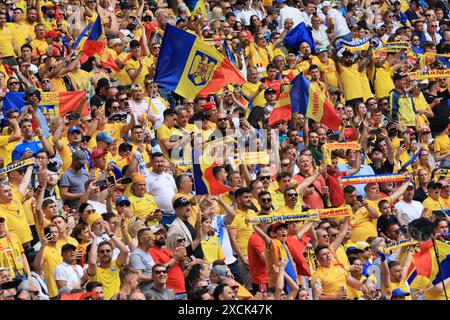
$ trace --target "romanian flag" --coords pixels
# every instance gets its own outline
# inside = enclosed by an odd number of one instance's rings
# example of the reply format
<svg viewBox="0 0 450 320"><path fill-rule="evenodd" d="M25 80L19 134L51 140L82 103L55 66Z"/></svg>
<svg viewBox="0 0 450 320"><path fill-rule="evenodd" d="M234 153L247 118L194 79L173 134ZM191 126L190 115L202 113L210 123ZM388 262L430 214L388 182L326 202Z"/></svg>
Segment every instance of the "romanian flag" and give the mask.
<svg viewBox="0 0 450 320"><path fill-rule="evenodd" d="M191 13L191 15L198 14L199 14L204 17L207 17L207 13L205 4L204 0L186 0L185 3Z"/></svg>
<svg viewBox="0 0 450 320"><path fill-rule="evenodd" d="M415 268L415 273L429 278L433 285L437 285L441 280L438 270L438 264L431 240L421 243L421 250L413 255L413 257ZM442 273L444 280L450 277L450 245L440 241L435 241L437 250L439 254L439 260L441 267ZM409 276L408 281L414 276L414 270Z"/></svg>
<svg viewBox="0 0 450 320"><path fill-rule="evenodd" d="M197 195L211 194L212 195L218 195L222 194L231 190L231 189L220 182L216 180L213 174L213 168L218 165L213 159L202 152L194 149L192 150L193 168L193 172L194 188Z"/></svg>
<svg viewBox="0 0 450 320"><path fill-rule="evenodd" d="M100 14L95 21L93 25L89 35L83 45L83 49L82 49L87 56L92 56L96 54L102 54L106 46L106 39L104 38L101 21Z"/></svg>
<svg viewBox="0 0 450 320"><path fill-rule="evenodd" d="M298 112L305 115L305 117L312 119L325 125L330 129L337 132L341 121L333 105L319 89L302 74L297 75L291 83L292 86L290 95L291 99L292 112Z"/></svg>
<svg viewBox="0 0 450 320"><path fill-rule="evenodd" d="M51 118L58 117L62 117L68 112L76 110L80 104L85 93L84 91L74 91L70 92L41 92L41 100L39 108L44 115L48 113ZM24 92L7 92L3 100L3 108L2 110L5 116L9 109L21 109L25 104L24 96L25 96ZM89 113L86 101L82 110L82 114L84 115Z"/></svg>
<svg viewBox="0 0 450 320"><path fill-rule="evenodd" d="M310 30L303 21L287 32L284 41L284 45L289 49L293 49L297 50L302 42L307 42L310 46L311 52L315 54L315 43L314 43L311 30Z"/></svg>
<svg viewBox="0 0 450 320"><path fill-rule="evenodd" d="M96 54L95 57L98 58L101 63L102 67L102 68L109 69L114 70L112 71L120 72L120 69L117 64L111 52L112 50L113 49L105 48L100 54Z"/></svg>
<svg viewBox="0 0 450 320"><path fill-rule="evenodd" d="M287 122L290 118L291 116L291 97L292 87L289 85L287 85L285 90L281 93L271 114L268 121L269 126L273 126L274 125L281 120L283 120Z"/></svg>
<svg viewBox="0 0 450 320"><path fill-rule="evenodd" d="M238 84L244 84L246 81L234 67L231 62L214 48L196 36L167 24L165 31L159 56L155 77L155 81L164 88L171 90L184 97L189 99L193 99L198 95L203 96L220 91L227 83Z"/></svg>

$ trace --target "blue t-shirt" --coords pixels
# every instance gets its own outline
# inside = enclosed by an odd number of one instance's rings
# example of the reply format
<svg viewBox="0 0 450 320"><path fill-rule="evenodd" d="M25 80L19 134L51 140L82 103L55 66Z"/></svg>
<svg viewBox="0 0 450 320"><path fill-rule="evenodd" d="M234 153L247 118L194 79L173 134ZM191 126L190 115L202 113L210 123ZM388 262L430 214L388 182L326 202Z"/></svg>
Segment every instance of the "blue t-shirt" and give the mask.
<svg viewBox="0 0 450 320"><path fill-rule="evenodd" d="M16 161L21 158L26 151L31 150L34 154L41 150L43 150L43 146L41 141L38 141L34 140L31 142L23 142L17 145L14 149L12 153L12 161Z"/></svg>

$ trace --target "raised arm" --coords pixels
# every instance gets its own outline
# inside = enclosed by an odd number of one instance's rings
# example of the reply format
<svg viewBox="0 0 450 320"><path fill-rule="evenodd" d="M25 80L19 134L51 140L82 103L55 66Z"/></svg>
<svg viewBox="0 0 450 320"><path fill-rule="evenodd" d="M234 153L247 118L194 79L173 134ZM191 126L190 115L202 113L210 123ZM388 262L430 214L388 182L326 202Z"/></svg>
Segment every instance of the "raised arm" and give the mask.
<svg viewBox="0 0 450 320"><path fill-rule="evenodd" d="M338 235L337 235L335 240L331 243L331 245L335 251L338 249L344 239L346 234L348 230L350 218L348 216L344 218L344 222L340 226Z"/></svg>
<svg viewBox="0 0 450 320"><path fill-rule="evenodd" d="M262 237L265 243L267 248L269 248L272 242L272 239L262 230L256 225L252 225L253 229Z"/></svg>

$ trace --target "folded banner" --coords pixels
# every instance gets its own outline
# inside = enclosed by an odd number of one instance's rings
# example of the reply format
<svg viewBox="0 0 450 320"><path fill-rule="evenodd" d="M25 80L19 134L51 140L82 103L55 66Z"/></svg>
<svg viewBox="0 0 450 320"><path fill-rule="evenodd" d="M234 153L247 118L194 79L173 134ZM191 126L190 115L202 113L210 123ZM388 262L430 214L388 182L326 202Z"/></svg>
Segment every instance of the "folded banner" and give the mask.
<svg viewBox="0 0 450 320"><path fill-rule="evenodd" d="M370 37L368 37L355 41L347 41L342 39L338 39L336 42L336 47L338 54L338 56L342 56L342 53L346 50L351 52L368 50L371 42L374 46L377 49L381 48L381 42L377 40Z"/></svg>
<svg viewBox="0 0 450 320"><path fill-rule="evenodd" d="M409 160L401 167L400 171L401 171L413 163L419 155L420 153L423 149L423 147L422 147L409 159L411 160Z"/></svg>
<svg viewBox="0 0 450 320"><path fill-rule="evenodd" d="M403 239L405 240L400 240L387 245L383 248L383 251L386 252L392 252L392 251L401 247L409 246L418 244L418 241L411 239Z"/></svg>
<svg viewBox="0 0 450 320"><path fill-rule="evenodd" d="M406 42L393 42L391 43L387 43L381 44L380 48L378 50L386 52L397 52L401 50L405 50L409 52L412 51L410 45Z"/></svg>
<svg viewBox="0 0 450 320"><path fill-rule="evenodd" d="M75 111L80 104L85 93L84 91L73 91L71 92L41 92L41 99L39 107L43 114L49 114L50 118L61 117L70 111ZM25 105L24 92L7 92L4 98L2 110L5 116L9 109L20 109ZM83 106L82 113L84 115L89 113L86 101Z"/></svg>
<svg viewBox="0 0 450 320"><path fill-rule="evenodd" d="M270 161L270 157L268 153L264 151L261 151L257 152L245 152L244 154L245 164L249 165L253 165L258 164L268 165ZM235 161L234 161L237 166L241 164L241 161L238 155L235 155Z"/></svg>
<svg viewBox="0 0 450 320"><path fill-rule="evenodd" d="M445 214L450 216L450 207L449 209L433 210L433 214L434 213L440 212L445 213Z"/></svg>
<svg viewBox="0 0 450 320"><path fill-rule="evenodd" d="M371 175L353 176L341 177L340 180L342 186L358 184L380 183L387 182L397 182L412 181L411 176L406 174L380 174L378 175Z"/></svg>
<svg viewBox="0 0 450 320"><path fill-rule="evenodd" d="M408 75L413 76L415 80L431 79L442 78L450 78L450 69L446 69L442 70L436 70L424 71L420 71L408 73Z"/></svg>
<svg viewBox="0 0 450 320"><path fill-rule="evenodd" d="M328 143L324 144L323 149L323 154L324 164L328 165L332 165L331 158L331 152L334 150L344 150L348 149L353 150L359 150L361 149L361 145L356 142L337 142L333 143Z"/></svg>
<svg viewBox="0 0 450 320"><path fill-rule="evenodd" d="M347 206L345 207L334 208L324 209L319 209L320 219L327 218L331 218L345 216L350 216L350 215L352 212L351 208Z"/></svg>
<svg viewBox="0 0 450 320"><path fill-rule="evenodd" d="M281 221L285 222L289 221L306 220L314 220L318 221L319 219L319 212L317 211L307 211L309 212L304 212L297 214L282 215L278 214L270 215L263 215L252 218L247 221L250 223L273 223Z"/></svg>
<svg viewBox="0 0 450 320"><path fill-rule="evenodd" d="M0 169L0 174L4 174L9 172L12 171L19 169L19 168L31 165L35 163L35 159L26 159L26 160L14 163L4 168Z"/></svg>

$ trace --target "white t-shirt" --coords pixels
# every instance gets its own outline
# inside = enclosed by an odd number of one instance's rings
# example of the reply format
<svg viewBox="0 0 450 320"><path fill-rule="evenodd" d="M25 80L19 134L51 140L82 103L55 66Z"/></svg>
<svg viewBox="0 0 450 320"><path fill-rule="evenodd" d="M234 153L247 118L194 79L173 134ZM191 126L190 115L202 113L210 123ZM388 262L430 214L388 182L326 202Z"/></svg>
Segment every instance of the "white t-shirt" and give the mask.
<svg viewBox="0 0 450 320"><path fill-rule="evenodd" d="M129 99L128 101L127 99L130 109L134 112L136 117L138 117L146 113L149 107L148 103L145 99L141 99L141 101L139 102L137 102L131 99Z"/></svg>
<svg viewBox="0 0 450 320"><path fill-rule="evenodd" d="M228 266L233 263L237 260L233 254L233 250L231 244L228 232L227 227L224 222L223 215L213 215L211 222L211 226L215 232L219 240L219 242L225 257L225 262Z"/></svg>
<svg viewBox="0 0 450 320"><path fill-rule="evenodd" d="M79 289L81 286L81 279L83 276L83 268L79 265L70 265L65 262L63 262L55 268L54 275L55 280L59 280L66 281L65 287L75 289Z"/></svg>
<svg viewBox="0 0 450 320"><path fill-rule="evenodd" d="M395 204L395 207L404 223L407 224L412 221L421 217L422 212L424 208L422 204L418 201L413 200L411 204L406 203L404 200L402 200Z"/></svg>
<svg viewBox="0 0 450 320"><path fill-rule="evenodd" d="M166 214L173 214L175 213L173 208L172 201L176 191L176 185L173 176L165 172L158 174L153 172L149 172L149 174L146 178L148 194L149 192L155 199L159 208Z"/></svg>
<svg viewBox="0 0 450 320"><path fill-rule="evenodd" d="M321 45L328 46L330 45L330 41L329 40L326 32L327 28L322 24L323 25L320 25L318 30L312 28L312 33L313 41Z"/></svg>
<svg viewBox="0 0 450 320"><path fill-rule="evenodd" d="M334 27L334 33L336 37L340 37L348 34L351 33L350 29L349 29L345 19L341 12L335 9L331 8L327 13L327 18L332 19L334 19L335 22Z"/></svg>

